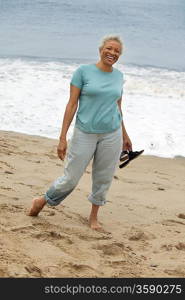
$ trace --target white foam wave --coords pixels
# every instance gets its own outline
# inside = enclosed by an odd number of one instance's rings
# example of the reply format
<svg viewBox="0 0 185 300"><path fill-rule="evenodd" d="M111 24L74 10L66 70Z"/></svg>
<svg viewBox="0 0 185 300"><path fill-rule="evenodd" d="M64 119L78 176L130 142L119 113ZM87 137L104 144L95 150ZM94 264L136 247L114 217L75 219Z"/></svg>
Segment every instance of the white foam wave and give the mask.
<svg viewBox="0 0 185 300"><path fill-rule="evenodd" d="M185 100L185 91L184 87L185 79L185 72L180 72L169 70L157 68L149 67L139 67L135 66L127 67L129 66L118 65L118 68L125 73L126 77L125 87L128 93L132 95L145 95L149 96L156 97L172 98L180 100Z"/></svg>

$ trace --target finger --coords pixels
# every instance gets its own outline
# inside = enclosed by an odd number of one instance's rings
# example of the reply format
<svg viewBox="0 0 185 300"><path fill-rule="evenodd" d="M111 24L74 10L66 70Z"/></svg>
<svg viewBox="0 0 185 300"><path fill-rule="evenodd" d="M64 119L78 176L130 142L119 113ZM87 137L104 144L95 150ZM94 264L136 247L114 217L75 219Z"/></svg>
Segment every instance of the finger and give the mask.
<svg viewBox="0 0 185 300"><path fill-rule="evenodd" d="M131 151L132 151L132 144L131 146L128 142L125 146L126 150Z"/></svg>
<svg viewBox="0 0 185 300"><path fill-rule="evenodd" d="M60 156L58 156L60 160L61 158L62 162L64 159L63 155L59 155Z"/></svg>
<svg viewBox="0 0 185 300"><path fill-rule="evenodd" d="M57 153L59 158L62 159L63 159L63 154L61 150L58 150Z"/></svg>
<svg viewBox="0 0 185 300"><path fill-rule="evenodd" d="M63 160L64 160L66 153L66 151L61 151L60 155L60 159Z"/></svg>

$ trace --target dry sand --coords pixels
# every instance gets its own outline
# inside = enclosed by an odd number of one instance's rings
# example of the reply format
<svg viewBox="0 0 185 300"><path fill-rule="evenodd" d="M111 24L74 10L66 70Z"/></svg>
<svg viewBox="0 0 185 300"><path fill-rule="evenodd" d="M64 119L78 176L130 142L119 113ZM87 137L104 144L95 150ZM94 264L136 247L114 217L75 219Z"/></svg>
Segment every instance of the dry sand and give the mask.
<svg viewBox="0 0 185 300"><path fill-rule="evenodd" d="M108 203L100 210L99 217L105 232L96 232L89 228L87 220L91 206L87 199L91 186L91 166L88 167L79 184L75 190L63 203L56 207L45 207L38 217L29 217L25 214L31 203L31 198L44 193L52 181L62 174L64 163L58 159L56 153L57 141L39 137L1 131L0 136L0 277L121 277L185 277L185 187L184 183L185 173L185 158L166 159L143 155L129 164L126 168L117 170L110 190L108 194Z"/></svg>

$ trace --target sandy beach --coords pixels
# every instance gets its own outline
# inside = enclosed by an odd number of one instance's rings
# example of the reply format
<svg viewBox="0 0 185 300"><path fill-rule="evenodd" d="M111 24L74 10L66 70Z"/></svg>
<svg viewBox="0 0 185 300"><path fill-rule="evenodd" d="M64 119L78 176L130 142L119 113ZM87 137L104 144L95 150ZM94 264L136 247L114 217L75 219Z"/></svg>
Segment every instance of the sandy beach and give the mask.
<svg viewBox="0 0 185 300"><path fill-rule="evenodd" d="M28 217L26 213L31 204L31 198L43 194L50 185L52 181L62 174L64 163L58 159L56 153L57 141L46 138L10 132L0 131L0 273L0 277L112 277L185 277L185 207L184 203L185 195L184 177L185 173L185 159L180 157L169 159L143 155L133 161L125 168L116 171L112 185L107 197L108 201L106 205L100 209L99 218L105 232L94 231L88 227L88 217L91 205L86 198L91 188L91 166L89 165L79 184L76 188L61 205L54 207L46 206L38 217Z"/></svg>

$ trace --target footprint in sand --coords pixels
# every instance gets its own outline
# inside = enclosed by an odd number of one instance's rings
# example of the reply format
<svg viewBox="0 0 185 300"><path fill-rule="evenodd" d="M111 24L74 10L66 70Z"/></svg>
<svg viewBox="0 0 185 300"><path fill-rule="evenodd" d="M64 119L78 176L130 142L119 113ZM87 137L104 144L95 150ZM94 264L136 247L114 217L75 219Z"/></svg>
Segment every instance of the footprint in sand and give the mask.
<svg viewBox="0 0 185 300"><path fill-rule="evenodd" d="M78 237L83 240L88 241L103 240L108 240L112 238L112 235L111 237L110 233L105 234L99 233L101 232L95 231L99 234L101 235L96 236L98 235L89 235L85 233L84 234L82 233L77 234Z"/></svg>
<svg viewBox="0 0 185 300"><path fill-rule="evenodd" d="M64 242L71 245L72 243L73 245L73 243L72 239L68 236L60 233L58 233L54 231L47 231L49 232L44 232L34 233L33 232L32 237L37 239L41 240L45 241L43 240L51 241L52 243L56 240L59 241L61 240L63 244Z"/></svg>
<svg viewBox="0 0 185 300"><path fill-rule="evenodd" d="M11 165L4 161L0 161L0 163L4 165L12 170L15 169L15 168L11 166Z"/></svg>
<svg viewBox="0 0 185 300"><path fill-rule="evenodd" d="M30 184L26 184L22 182L15 182L15 184L17 184L27 186L33 188L34 186Z"/></svg>
<svg viewBox="0 0 185 300"><path fill-rule="evenodd" d="M178 218L185 219L185 214L183 213L179 213L177 216Z"/></svg>
<svg viewBox="0 0 185 300"><path fill-rule="evenodd" d="M19 226L10 228L11 231L15 232L20 231L22 233L26 233L31 231L29 230L36 230L36 228L34 226L30 225L21 225L23 226Z"/></svg>
<svg viewBox="0 0 185 300"><path fill-rule="evenodd" d="M98 272L100 273L98 269L98 271L93 268L94 267L88 266L90 265L75 263L69 262L64 264L62 269L67 269L69 273L70 272L75 275L75 274L79 277L81 273L84 277L85 272L88 276L87 276L88 278L90 273L91 274L90 277L94 275L93 274L97 275L97 271Z"/></svg>
<svg viewBox="0 0 185 300"><path fill-rule="evenodd" d="M14 174L14 172L10 171L4 171L5 174Z"/></svg>
<svg viewBox="0 0 185 300"><path fill-rule="evenodd" d="M165 188L159 187L156 189L160 191L165 191Z"/></svg>
<svg viewBox="0 0 185 300"><path fill-rule="evenodd" d="M3 266L4 267L0 268L0 278L6 277L10 277L9 274L7 267Z"/></svg>
<svg viewBox="0 0 185 300"><path fill-rule="evenodd" d="M54 216L55 214L55 212L53 211L49 211L47 214L47 216Z"/></svg>
<svg viewBox="0 0 185 300"><path fill-rule="evenodd" d="M46 240L46 239L48 240L49 238L56 239L58 240L62 238L62 235L61 234L54 231L50 231L48 232L44 232L36 233L32 234L32 237L39 239L43 239Z"/></svg>
<svg viewBox="0 0 185 300"><path fill-rule="evenodd" d="M15 212L19 212L23 210L25 208L21 205L14 205L0 204L0 208L3 209L4 209L9 212L13 212L14 213Z"/></svg>
<svg viewBox="0 0 185 300"><path fill-rule="evenodd" d="M175 244L176 249L181 250L185 250L185 243L181 242L179 242L176 246Z"/></svg>
<svg viewBox="0 0 185 300"><path fill-rule="evenodd" d="M135 230L134 230L129 233L129 238L127 238L131 241L137 241L142 240L142 241L154 239L156 238L154 234L147 232L147 233L143 231L137 229Z"/></svg>
<svg viewBox="0 0 185 300"><path fill-rule="evenodd" d="M0 189L11 191L15 191L15 190L9 187L1 186L0 185Z"/></svg>
<svg viewBox="0 0 185 300"><path fill-rule="evenodd" d="M17 197L10 197L14 200L19 200L19 198Z"/></svg>
<svg viewBox="0 0 185 300"><path fill-rule="evenodd" d="M0 209L3 210L3 209L7 210L9 207L7 204L3 203L4 204L0 204Z"/></svg>
<svg viewBox="0 0 185 300"><path fill-rule="evenodd" d="M167 251L171 251L173 249L173 245L171 244L165 244L161 246L161 249L163 249Z"/></svg>
<svg viewBox="0 0 185 300"><path fill-rule="evenodd" d="M171 226L178 224L185 225L185 223L183 222L172 219L166 219L168 220L164 220L160 223L162 223L162 225Z"/></svg>
<svg viewBox="0 0 185 300"><path fill-rule="evenodd" d="M37 277L42 277L42 270L36 266L34 265L29 265L25 266L26 271L31 274L34 275L32 274L39 276Z"/></svg>
<svg viewBox="0 0 185 300"><path fill-rule="evenodd" d="M61 231L67 234L74 235L80 239L83 240L88 241L103 240L107 240L112 238L112 236L109 232L105 232L105 230L103 233L96 230L93 230L89 228L78 227L68 226L64 225L66 226L61 226Z"/></svg>
<svg viewBox="0 0 185 300"><path fill-rule="evenodd" d="M112 267L125 267L125 266L127 262L127 260L125 259L121 259L123 260L117 260L113 261L111 260L106 262L106 264Z"/></svg>
<svg viewBox="0 0 185 300"><path fill-rule="evenodd" d="M14 208L19 211L23 210L25 208L21 205L12 205L12 208Z"/></svg>
<svg viewBox="0 0 185 300"><path fill-rule="evenodd" d="M165 269L164 272L169 275L172 275L174 277L185 277L185 266L178 266L174 269Z"/></svg>
<svg viewBox="0 0 185 300"><path fill-rule="evenodd" d="M125 247L124 244L115 242L110 244L108 243L107 243L103 245L98 245L93 248L97 250L102 250L103 254L106 255L120 255L122 254Z"/></svg>

